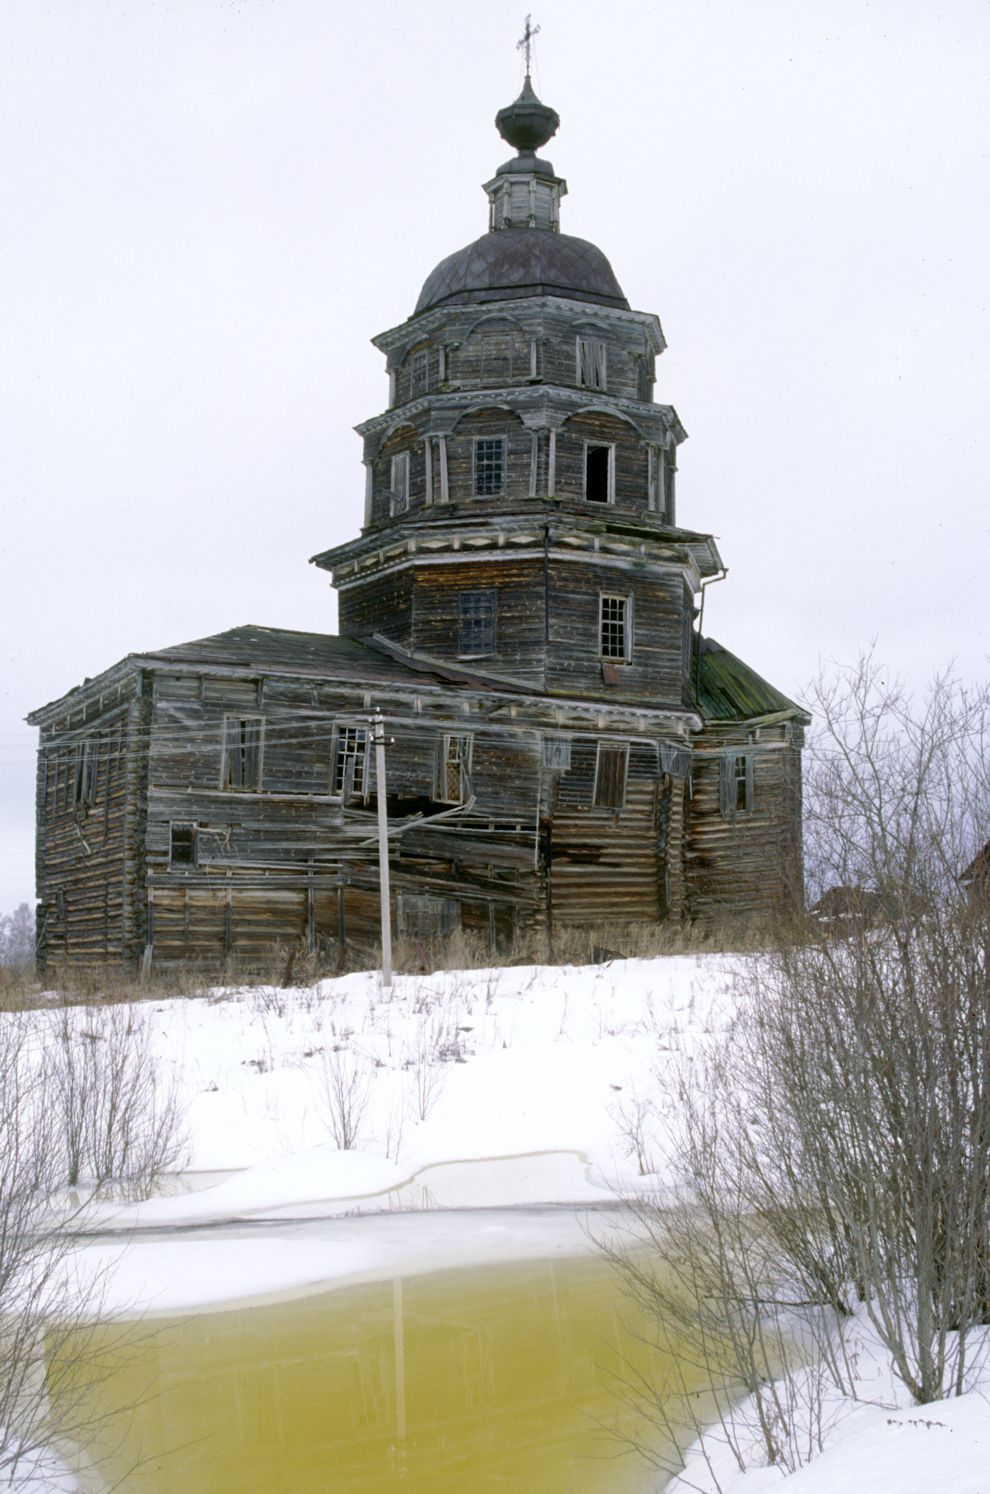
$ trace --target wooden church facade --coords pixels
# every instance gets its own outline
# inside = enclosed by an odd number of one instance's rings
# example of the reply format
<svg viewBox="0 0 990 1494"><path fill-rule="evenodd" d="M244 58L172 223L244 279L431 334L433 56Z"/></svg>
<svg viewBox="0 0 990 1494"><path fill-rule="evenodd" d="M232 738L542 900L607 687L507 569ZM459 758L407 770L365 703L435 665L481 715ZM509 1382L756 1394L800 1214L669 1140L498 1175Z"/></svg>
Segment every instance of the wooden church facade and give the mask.
<svg viewBox="0 0 990 1494"><path fill-rule="evenodd" d="M374 940L379 914L372 712L385 717L391 885L398 933L425 939L462 927L499 944L561 924L762 917L800 887L800 709L693 626L700 591L724 571L713 537L676 523L676 451L685 434L672 407L654 401L655 359L665 346L657 317L630 310L604 254L558 230L564 183L536 153L560 122L533 94L529 82L496 124L517 153L488 184L490 230L432 271L411 319L374 340L388 360L390 407L362 426L366 480L364 526L358 539L313 557L339 591L340 637L250 626L124 661L30 716L40 729L37 866L40 957L53 964L259 963L279 947Z"/></svg>

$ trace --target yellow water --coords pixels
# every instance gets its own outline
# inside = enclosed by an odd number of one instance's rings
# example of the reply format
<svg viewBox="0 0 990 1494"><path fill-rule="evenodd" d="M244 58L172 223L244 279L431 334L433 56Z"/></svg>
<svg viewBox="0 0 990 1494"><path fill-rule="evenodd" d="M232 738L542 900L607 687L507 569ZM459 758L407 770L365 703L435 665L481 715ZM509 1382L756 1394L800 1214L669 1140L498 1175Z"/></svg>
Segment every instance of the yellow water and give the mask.
<svg viewBox="0 0 990 1494"><path fill-rule="evenodd" d="M635 1437L644 1427L617 1392L616 1375L627 1378L631 1368L662 1373L656 1354L637 1341L638 1318L605 1263L592 1258L466 1269L342 1289L274 1305L204 1313L158 1326L133 1349L123 1372L94 1392L93 1413L140 1398L136 1411L107 1421L88 1451L106 1481L127 1494L327 1494L331 1491L407 1491L412 1494L492 1489L530 1494L611 1494L651 1487L644 1462L613 1436L615 1428Z"/></svg>

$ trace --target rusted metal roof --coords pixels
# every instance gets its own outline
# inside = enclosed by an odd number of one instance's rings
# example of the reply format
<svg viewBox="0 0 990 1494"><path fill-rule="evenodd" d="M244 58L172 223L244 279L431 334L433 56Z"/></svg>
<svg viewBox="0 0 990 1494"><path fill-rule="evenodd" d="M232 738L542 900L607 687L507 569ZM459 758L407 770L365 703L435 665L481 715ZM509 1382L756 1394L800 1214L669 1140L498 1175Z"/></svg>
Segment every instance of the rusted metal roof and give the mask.
<svg viewBox="0 0 990 1494"><path fill-rule="evenodd" d="M628 310L628 304L606 256L591 242L550 230L527 228L492 231L440 262L426 280L415 309L415 315L442 304L472 304L535 296L560 296Z"/></svg>
<svg viewBox="0 0 990 1494"><path fill-rule="evenodd" d="M753 720L770 716L789 716L806 722L811 719L803 709L771 685L741 660L713 639L695 637L693 681L697 709L705 722Z"/></svg>

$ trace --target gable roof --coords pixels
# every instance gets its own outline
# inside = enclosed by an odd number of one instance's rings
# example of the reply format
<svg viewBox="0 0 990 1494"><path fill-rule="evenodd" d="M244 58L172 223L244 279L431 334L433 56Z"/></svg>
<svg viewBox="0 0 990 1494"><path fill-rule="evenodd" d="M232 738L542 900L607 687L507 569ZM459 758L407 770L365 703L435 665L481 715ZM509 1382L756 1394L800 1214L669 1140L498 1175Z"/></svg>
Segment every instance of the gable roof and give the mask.
<svg viewBox="0 0 990 1494"><path fill-rule="evenodd" d="M789 717L807 723L811 719L806 711L771 685L740 659L713 639L695 636L692 683L697 709L705 722L722 722L752 720L772 716Z"/></svg>

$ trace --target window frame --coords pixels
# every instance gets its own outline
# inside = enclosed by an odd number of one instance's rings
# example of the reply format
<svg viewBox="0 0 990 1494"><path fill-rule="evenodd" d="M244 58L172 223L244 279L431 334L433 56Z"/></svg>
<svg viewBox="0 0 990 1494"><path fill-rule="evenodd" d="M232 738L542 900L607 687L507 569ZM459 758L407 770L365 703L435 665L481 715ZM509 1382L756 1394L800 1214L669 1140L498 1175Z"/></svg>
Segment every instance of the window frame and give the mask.
<svg viewBox="0 0 990 1494"><path fill-rule="evenodd" d="M599 740L597 744L592 801L593 808L611 811L620 811L625 808L628 780L630 745L628 741L613 742ZM607 779L603 779L602 770L603 755L609 753L622 757L621 773L614 778L619 790L613 790L611 797L605 797L605 790L609 785Z"/></svg>
<svg viewBox="0 0 990 1494"><path fill-rule="evenodd" d="M467 659L491 657L497 650L497 587L464 589L458 593L458 658ZM472 604L478 610L475 616L469 615ZM472 632L478 635L472 647L470 636ZM482 615L487 607L490 615L486 618Z"/></svg>
<svg viewBox="0 0 990 1494"><path fill-rule="evenodd" d="M575 369L577 386L599 392L607 392L607 341L602 335L587 335L578 333L576 337L576 360Z"/></svg>
<svg viewBox="0 0 990 1494"><path fill-rule="evenodd" d="M470 732L446 732L439 738L434 789L435 802L450 804L465 804L473 792L471 776L474 734ZM448 774L455 766L459 771L459 788L458 797L452 798L447 791L449 786ZM451 758L451 747L454 742L464 744L456 759Z"/></svg>
<svg viewBox="0 0 990 1494"><path fill-rule="evenodd" d="M413 351L410 357L410 398L414 399L424 395L429 392L429 347L422 347Z"/></svg>
<svg viewBox="0 0 990 1494"><path fill-rule="evenodd" d="M475 436L472 441L472 494L474 498L494 498L506 496L507 487L507 439L504 434L495 436ZM501 482L498 488L479 489L479 481L482 475L479 469L479 449L483 444L493 446L498 445L500 449L500 468Z"/></svg>
<svg viewBox="0 0 990 1494"><path fill-rule="evenodd" d="M733 746L725 749L719 760L719 810L722 818L734 819L738 816L751 814L755 806L755 753L752 748Z"/></svg>
<svg viewBox="0 0 990 1494"><path fill-rule="evenodd" d="M589 502L611 504L615 503L616 442L596 441L585 439L584 444L583 479L582 495L585 502ZM588 494L588 464L589 454L592 450L608 452L607 464L606 495L604 499L591 498Z"/></svg>
<svg viewBox="0 0 990 1494"><path fill-rule="evenodd" d="M196 870L199 866L199 827L198 822L179 820L169 820L169 858L168 862L169 870ZM189 841L190 849L190 860L177 860L175 856L176 831L191 831Z"/></svg>
<svg viewBox="0 0 990 1494"><path fill-rule="evenodd" d="M263 778L264 717L257 714L247 715L224 713L220 781L220 789L226 792L260 792ZM256 741L252 743L245 740L244 727L253 722L257 729ZM247 781L246 769L252 761L247 754L254 752L252 782ZM231 727L234 722L240 723L239 742L234 742ZM235 761L240 764L235 774L230 768Z"/></svg>
<svg viewBox="0 0 990 1494"><path fill-rule="evenodd" d="M633 658L633 598L631 594L621 594L601 592L599 596L598 623L598 643L599 657L605 662L613 664L630 664ZM622 647L621 653L606 650L606 627L614 627L616 619L606 618L606 606L613 603L621 603Z"/></svg>
<svg viewBox="0 0 990 1494"><path fill-rule="evenodd" d="M86 810L95 805L98 795L99 749L99 736L94 734L79 738L75 743L72 771L72 789L71 796L72 808Z"/></svg>
<svg viewBox="0 0 990 1494"><path fill-rule="evenodd" d="M343 797L347 786L347 763L354 762L355 769L351 782L351 796L367 799L369 791L369 753L370 729L366 725L352 721L334 722L331 746L330 777L330 794Z"/></svg>
<svg viewBox="0 0 990 1494"><path fill-rule="evenodd" d="M389 493L390 511L393 516L408 511L410 488L410 454L407 450L393 454L390 461L390 484Z"/></svg>

